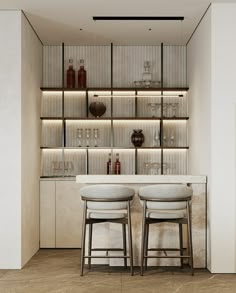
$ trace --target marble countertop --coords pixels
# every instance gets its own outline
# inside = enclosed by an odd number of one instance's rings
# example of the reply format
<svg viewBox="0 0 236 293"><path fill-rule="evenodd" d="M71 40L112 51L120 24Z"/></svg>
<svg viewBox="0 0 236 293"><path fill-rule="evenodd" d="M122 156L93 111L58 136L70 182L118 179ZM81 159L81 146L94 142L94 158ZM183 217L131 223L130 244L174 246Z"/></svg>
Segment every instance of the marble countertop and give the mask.
<svg viewBox="0 0 236 293"><path fill-rule="evenodd" d="M153 183L151 184L160 183L183 183L188 184L186 183L195 184L203 184L207 183L207 176L201 175L77 175L76 178L76 182L85 184L88 183L116 183L139 184L148 184Z"/></svg>

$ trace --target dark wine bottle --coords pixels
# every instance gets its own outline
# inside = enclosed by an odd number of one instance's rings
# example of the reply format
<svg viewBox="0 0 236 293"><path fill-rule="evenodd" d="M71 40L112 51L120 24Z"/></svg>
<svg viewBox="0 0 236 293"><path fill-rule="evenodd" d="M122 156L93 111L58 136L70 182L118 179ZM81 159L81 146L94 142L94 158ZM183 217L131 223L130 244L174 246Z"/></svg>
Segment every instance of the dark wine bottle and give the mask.
<svg viewBox="0 0 236 293"><path fill-rule="evenodd" d="M112 166L111 157L111 153L109 153L109 157L107 163L107 175L111 175L112 173Z"/></svg>
<svg viewBox="0 0 236 293"><path fill-rule="evenodd" d="M69 67L67 71L67 88L75 88L75 70L73 68L73 59L69 59Z"/></svg>
<svg viewBox="0 0 236 293"><path fill-rule="evenodd" d="M84 68L84 60L82 59L80 59L80 69L78 71L78 88L86 88L86 70Z"/></svg>
<svg viewBox="0 0 236 293"><path fill-rule="evenodd" d="M119 160L119 153L116 153L116 160L114 166L114 173L118 175L120 174L121 170L121 164Z"/></svg>

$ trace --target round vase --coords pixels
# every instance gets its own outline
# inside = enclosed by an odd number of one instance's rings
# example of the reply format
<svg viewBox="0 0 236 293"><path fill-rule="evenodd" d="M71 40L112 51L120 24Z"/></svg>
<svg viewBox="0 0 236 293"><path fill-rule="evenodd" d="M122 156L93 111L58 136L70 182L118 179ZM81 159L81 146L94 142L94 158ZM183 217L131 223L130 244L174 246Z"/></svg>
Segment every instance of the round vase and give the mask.
<svg viewBox="0 0 236 293"><path fill-rule="evenodd" d="M93 116L97 117L101 117L106 111L106 107L104 103L100 102L92 102L89 106L89 110Z"/></svg>
<svg viewBox="0 0 236 293"><path fill-rule="evenodd" d="M134 146L137 147L141 147L142 143L143 145L144 139L145 141L144 134L142 133L142 129L134 129L132 134L131 136L131 140Z"/></svg>

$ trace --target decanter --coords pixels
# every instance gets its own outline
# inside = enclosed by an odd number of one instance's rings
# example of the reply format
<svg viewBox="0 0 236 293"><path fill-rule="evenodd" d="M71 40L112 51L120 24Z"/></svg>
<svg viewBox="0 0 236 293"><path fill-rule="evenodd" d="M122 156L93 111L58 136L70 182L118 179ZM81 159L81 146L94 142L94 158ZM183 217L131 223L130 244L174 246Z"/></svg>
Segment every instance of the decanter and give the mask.
<svg viewBox="0 0 236 293"><path fill-rule="evenodd" d="M143 83L145 87L150 87L152 79L152 75L150 65L150 61L144 61L144 71L142 75Z"/></svg>

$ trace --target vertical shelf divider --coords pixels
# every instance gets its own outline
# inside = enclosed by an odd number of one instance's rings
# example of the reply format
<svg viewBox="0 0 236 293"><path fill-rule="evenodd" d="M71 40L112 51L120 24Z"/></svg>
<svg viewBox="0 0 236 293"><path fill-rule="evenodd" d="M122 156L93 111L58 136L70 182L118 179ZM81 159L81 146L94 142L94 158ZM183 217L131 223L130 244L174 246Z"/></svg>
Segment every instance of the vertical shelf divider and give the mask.
<svg viewBox="0 0 236 293"><path fill-rule="evenodd" d="M111 136L110 141L111 151L112 163L112 167L113 165L113 156L114 140L114 129L113 112L113 43L111 43L111 78L110 82L111 90L111 97L110 101L111 105Z"/></svg>
<svg viewBox="0 0 236 293"><path fill-rule="evenodd" d="M62 169L63 173L62 177L65 177L65 154L66 138L66 131L65 116L65 112L64 110L65 106L64 89L65 86L64 81L64 59L65 61L64 54L64 43L62 43Z"/></svg>
<svg viewBox="0 0 236 293"><path fill-rule="evenodd" d="M161 175L163 175L163 90L164 86L163 81L163 43L161 43L161 111L160 128L160 139L161 155Z"/></svg>

